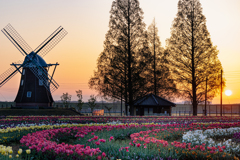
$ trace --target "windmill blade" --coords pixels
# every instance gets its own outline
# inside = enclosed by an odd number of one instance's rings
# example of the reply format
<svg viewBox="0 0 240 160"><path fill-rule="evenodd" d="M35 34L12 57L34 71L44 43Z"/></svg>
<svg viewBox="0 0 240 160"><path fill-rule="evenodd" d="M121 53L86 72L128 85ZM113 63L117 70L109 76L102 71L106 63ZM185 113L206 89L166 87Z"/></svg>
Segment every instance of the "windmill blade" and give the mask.
<svg viewBox="0 0 240 160"><path fill-rule="evenodd" d="M32 49L26 42L19 34L11 25L12 24L8 24L5 28L2 29L2 31L4 34L13 44L22 54L24 56L29 54L30 52L31 54Z"/></svg>
<svg viewBox="0 0 240 160"><path fill-rule="evenodd" d="M48 74L47 70L46 70L35 60L33 60L31 64L27 64L29 65L29 68L32 72L38 79L42 81L43 85L48 91L52 93L56 90L57 90L59 86L57 82Z"/></svg>
<svg viewBox="0 0 240 160"><path fill-rule="evenodd" d="M16 75L19 70L20 72L20 70L22 67L23 66L22 62L23 61L18 61L17 64L22 64L22 65L19 65L21 66L17 68L14 66L10 67L10 68L0 75L0 87L1 87L7 82L15 75Z"/></svg>
<svg viewBox="0 0 240 160"><path fill-rule="evenodd" d="M67 31L60 26L60 27L56 29L58 30L56 30L43 42L34 50L34 52L42 57L44 56L53 48L67 35Z"/></svg>

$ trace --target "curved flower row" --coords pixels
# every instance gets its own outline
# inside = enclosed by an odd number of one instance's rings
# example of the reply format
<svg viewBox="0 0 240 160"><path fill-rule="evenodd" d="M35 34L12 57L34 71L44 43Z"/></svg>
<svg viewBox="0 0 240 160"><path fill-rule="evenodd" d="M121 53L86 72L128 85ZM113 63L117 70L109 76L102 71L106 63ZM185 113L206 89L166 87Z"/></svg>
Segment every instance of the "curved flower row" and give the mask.
<svg viewBox="0 0 240 160"><path fill-rule="evenodd" d="M119 121L114 122L113 120L113 122L105 123L106 124L98 123L83 124L73 123L72 124L66 123L58 123L45 125L45 124L36 125L26 126L20 126L22 127L17 126L12 128L9 127L4 129L0 129L0 133L5 133L19 131L23 131L41 129L50 129L59 128L72 127L77 126L75 127L91 126L114 125L112 124L121 125L132 125L130 124L141 125L137 123L116 123ZM194 123L189 125L190 127L189 129L209 129L219 127L219 124L202 124ZM223 127L229 127L233 126L240 125L240 122L235 122L237 123L226 123L228 124L221 123L220 125ZM156 123L140 123L143 125L147 125L152 124L156 125ZM173 125L178 126L182 124L171 124L171 126ZM166 125L164 124L157 124L160 125Z"/></svg>
<svg viewBox="0 0 240 160"><path fill-rule="evenodd" d="M43 153L50 151L52 151L55 153L51 156L57 156L60 154L64 154L71 155L76 154L80 156L92 156L101 153L100 149L98 148L90 148L90 146L85 146L80 144L72 145L67 144L63 143L59 144L57 142L53 141L52 140L56 138L59 134L63 134L65 133L69 134L74 137L78 137L82 138L90 132L92 132L101 131L105 129L109 131L115 128L128 128L135 127L139 124L132 124L130 125L103 125L99 126L99 125L92 126L74 127L66 128L52 129L40 131L25 136L24 135L20 141L20 143L24 144L31 149L35 149L38 153L40 151ZM102 142L103 143L107 140L101 139L95 143L98 145ZM89 140L89 142L93 140L97 140L98 138L99 137L94 136L94 138ZM102 153L103 158L105 154L106 153ZM113 139L110 137L109 142Z"/></svg>
<svg viewBox="0 0 240 160"><path fill-rule="evenodd" d="M43 124L39 125L35 125L27 126L19 127L19 126L11 128L9 127L4 129L0 129L0 133L5 133L18 131L22 131L41 129L50 129L59 128L72 127L76 126L77 127L89 126L106 125L111 125L111 123L101 124L92 124L94 123L88 124L78 124L74 123L70 124L66 123L55 123L57 124L53 124L45 125Z"/></svg>
<svg viewBox="0 0 240 160"><path fill-rule="evenodd" d="M236 128L232 128L222 129L220 128L208 129L204 131L202 130L189 131L183 134L182 141L187 143L191 143L197 145L203 144L203 143L208 145L209 147L216 148L214 147L220 148L229 153L239 153L240 151L240 145L234 142L232 142L232 139L223 140L222 142L217 142L212 139L212 138L216 137L233 136L235 132L236 133L238 133L240 131L240 127L234 127Z"/></svg>
<svg viewBox="0 0 240 160"><path fill-rule="evenodd" d="M140 149L139 153L143 151L144 154L153 150L157 150L159 147L159 152L157 156L171 155L173 159L183 155L184 154L187 158L190 158L186 156L193 156L193 158L199 155L203 157L218 155L224 157L227 155L224 151L225 147L223 146L209 146L205 144L201 144L197 145L183 142L184 143L173 141L175 142L170 143L167 139L177 138L181 137L183 133L189 130L194 130L215 128L219 128L233 126L239 126L239 123L220 124L216 126L215 124L208 125L202 124L167 124L163 125L150 123L145 125L135 124L107 125L81 125L81 127L75 127L51 129L40 131L23 136L20 142L29 148L38 152L44 153L44 155L50 155L54 160L59 156L64 157L75 157L80 156L80 157L88 159L87 155L88 156L95 156L100 159L106 156L106 153L110 155L120 154L122 156L126 156L132 154L131 150L132 151L137 149L136 148ZM112 129L117 129L125 131L132 129L133 128L137 128L139 129L138 133L134 133L130 135L131 140L129 144L125 144L118 149L119 153L112 151L108 153L101 149L108 147L111 151L114 146L110 141L112 141L114 137L102 138L94 133L102 135L106 132L113 130L112 132L116 131ZM66 144L60 140L65 137L65 138L74 137L78 139L80 144ZM227 158L233 159L234 156L229 154Z"/></svg>
<svg viewBox="0 0 240 160"><path fill-rule="evenodd" d="M213 155L222 153L222 157L226 157L226 152L233 154L239 153L240 151L239 145L236 145L236 143L231 143L231 140L226 141L222 143L212 143L214 142L211 138L207 138L207 135L212 131L221 135L229 135L230 132L232 134L238 131L240 129L237 127L235 128L224 129L218 128L220 129L213 128L215 129L209 129L205 131L206 135L202 134L202 130L199 130L189 131L183 135L183 143L175 141L169 144L168 141L164 140L160 140L156 138L150 137L150 133L151 134L156 136L158 132L164 131L164 129L154 129L146 131L142 131L138 133L131 134L131 138L132 142L130 142L130 145L141 146L143 142L144 148L147 148L146 144L152 143L157 145L162 144L163 147L167 147L170 145L181 149L180 151L183 153L188 153L190 152L197 155L197 153L202 154L212 153ZM179 128L177 128L173 129L177 132L179 131ZM179 149L174 152L179 153ZM221 130L223 133L219 134ZM214 134L210 135L214 137ZM238 159L235 156L234 159ZM235 148L230 148L233 147Z"/></svg>
<svg viewBox="0 0 240 160"><path fill-rule="evenodd" d="M105 125L112 125L112 123L100 124L65 124L67 123L59 124L58 123L54 125L37 125L33 126L17 127L19 126L12 128L0 129L0 143L4 144L5 143L9 143L15 141L19 141L22 137L23 136L29 133L38 131L43 130L59 128L74 127L92 126ZM123 123L122 125L124 125Z"/></svg>
<svg viewBox="0 0 240 160"><path fill-rule="evenodd" d="M96 117L76 116L8 116L5 118L0 119L0 127L9 126L13 126L18 125L22 123L41 123L52 124L57 122L60 123L64 122L67 123L92 123L90 122L99 123L105 123L119 120L120 122L125 123L129 122L140 123L147 123L145 122L152 123L150 122L159 123L188 123L186 124L201 122L208 122L212 123L219 122L225 123L232 122L240 122L240 117L237 116L233 117L223 117L217 116L219 117L205 116L194 117L190 116L175 116L177 117L171 116L160 116L162 117L156 116L146 116L142 117L138 116L131 117L133 116L123 117L114 117L100 116Z"/></svg>
<svg viewBox="0 0 240 160"><path fill-rule="evenodd" d="M40 151L43 153L49 151L53 151L56 153L55 156L58 154L72 154L76 153L82 156L83 154L88 155L90 156L95 155L101 152L98 147L95 149L88 146L84 147L84 145L77 144L75 145L69 145L64 143L58 144L55 142L51 141L51 139L58 134L63 133L70 133L71 131L75 131L84 135L93 130L93 128L87 128L81 127L83 128L75 127L70 127L72 128L67 128L53 129L41 131L36 132L23 137L20 141L20 143L25 144L27 147L28 145L30 149L35 149L39 152ZM100 129L102 128L98 128L94 127L94 129ZM73 135L76 136L78 135Z"/></svg>

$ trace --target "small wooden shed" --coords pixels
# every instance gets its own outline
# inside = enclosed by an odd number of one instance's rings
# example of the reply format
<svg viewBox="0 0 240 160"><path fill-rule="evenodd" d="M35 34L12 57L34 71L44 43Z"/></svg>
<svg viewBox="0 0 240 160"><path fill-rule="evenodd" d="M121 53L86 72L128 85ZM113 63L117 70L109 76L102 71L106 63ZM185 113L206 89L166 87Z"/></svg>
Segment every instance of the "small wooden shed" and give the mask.
<svg viewBox="0 0 240 160"><path fill-rule="evenodd" d="M140 116L147 115L167 115L171 115L172 107L176 107L176 104L169 101L165 99L154 94L149 94L145 96L138 99L134 101L134 107L136 110L136 115L142 115Z"/></svg>

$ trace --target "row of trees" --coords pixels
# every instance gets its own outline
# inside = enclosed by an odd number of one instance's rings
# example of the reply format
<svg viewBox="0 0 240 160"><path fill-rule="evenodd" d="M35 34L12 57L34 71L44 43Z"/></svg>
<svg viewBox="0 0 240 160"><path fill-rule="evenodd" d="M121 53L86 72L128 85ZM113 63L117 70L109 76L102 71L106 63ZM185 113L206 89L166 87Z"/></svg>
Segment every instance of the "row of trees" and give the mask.
<svg viewBox="0 0 240 160"><path fill-rule="evenodd" d="M66 92L67 93L62 93L64 94L60 97L63 104L65 108L69 108L71 99L72 96ZM84 105L82 94L82 90L80 90L76 91L76 92L78 99L77 107L80 113L81 113L82 107L83 109L83 103ZM92 113L93 113L93 111L96 107L96 101L97 97L93 95L90 95L90 98L88 99L88 103L87 103L90 108ZM111 106L104 105L104 109L105 108L108 110L109 114L110 116L111 114L110 112L113 107L113 105Z"/></svg>
<svg viewBox="0 0 240 160"><path fill-rule="evenodd" d="M179 0L178 5L178 13L173 21L170 38L166 40L167 43L165 48L162 47L158 34L155 19L146 31L146 25L143 21L143 12L139 5L139 0L113 0L110 12L109 30L106 34L104 44L104 48L97 61L97 68L89 81L90 88L94 89L101 95L107 98L124 99L126 106L130 105L130 114L135 116L135 110L133 104L133 100L150 93L152 93L170 100L174 100L174 98L179 97L192 102L193 108L193 115L197 115L197 105L205 99L206 77L208 81L207 86L207 99L210 100L218 93L221 86L219 74L223 68L217 56L218 52L217 47L212 45L209 33L207 29L205 16L202 13L202 8L199 0ZM223 87L226 82L223 80Z"/></svg>
<svg viewBox="0 0 240 160"><path fill-rule="evenodd" d="M66 92L67 93L62 93L64 94L60 97L63 104L65 108L69 108L69 106L71 99L72 96ZM81 112L83 104L84 104L82 94L82 90L77 90L76 92L78 99L78 101L77 106L79 111ZM88 104L91 109L91 112L93 112L93 111L96 106L96 96L92 95L90 95L90 99L88 99Z"/></svg>

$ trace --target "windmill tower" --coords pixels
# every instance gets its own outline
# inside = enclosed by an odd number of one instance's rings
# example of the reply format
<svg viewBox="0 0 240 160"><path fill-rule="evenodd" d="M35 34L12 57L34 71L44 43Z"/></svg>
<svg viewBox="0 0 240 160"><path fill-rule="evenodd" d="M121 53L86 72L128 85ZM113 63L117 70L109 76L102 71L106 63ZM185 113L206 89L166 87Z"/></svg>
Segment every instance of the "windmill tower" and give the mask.
<svg viewBox="0 0 240 160"><path fill-rule="evenodd" d="M30 47L10 24L1 30L5 35L14 45L21 53L25 57L24 61L19 61L15 63L12 63L10 68L2 74L0 76L0 88L7 82L15 75L19 72L21 75L20 84L18 92L14 102L16 102L16 107L25 108L37 108L42 107L44 108L51 107L53 102L52 94L59 86L57 82L53 78L53 76L57 66L59 65L58 63L52 64L47 64L43 58L44 56L64 38L67 33L61 26L56 30L42 43L33 51ZM55 66L51 75L48 73L50 66Z"/></svg>

